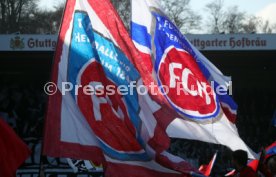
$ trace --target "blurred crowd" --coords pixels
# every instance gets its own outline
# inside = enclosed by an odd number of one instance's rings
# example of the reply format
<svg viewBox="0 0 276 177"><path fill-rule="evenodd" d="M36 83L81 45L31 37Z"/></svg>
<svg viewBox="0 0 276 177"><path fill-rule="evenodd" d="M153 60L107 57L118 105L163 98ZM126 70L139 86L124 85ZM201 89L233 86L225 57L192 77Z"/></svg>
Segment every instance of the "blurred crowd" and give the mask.
<svg viewBox="0 0 276 177"><path fill-rule="evenodd" d="M31 137L38 138L42 137L43 123L45 108L46 96L43 92L43 87L37 86L30 84L26 83L22 84L5 82L1 82L0 91L0 117L4 119L8 123L10 124L21 138L27 138Z"/></svg>
<svg viewBox="0 0 276 177"><path fill-rule="evenodd" d="M235 101L237 102L239 106L238 111L238 115L236 124L241 137L254 151L258 152L262 146L267 146L276 140L276 128L272 124L272 118L276 108L276 96L275 91L271 90L271 91L267 90L245 89L236 92L234 96Z"/></svg>
<svg viewBox="0 0 276 177"><path fill-rule="evenodd" d="M0 117L6 120L17 133L29 146L32 150L33 154L28 163L39 163L41 141L43 134L43 124L45 112L45 108L47 97L44 93L42 84L38 84L11 82L2 81L0 85ZM265 147L275 141L276 134L275 127L271 124L272 116L276 107L276 99L275 93L261 90L247 90L238 90L234 92L234 100L239 104L238 115L236 124L242 139L256 152L258 152L262 146ZM227 171L231 166L231 151L227 148L223 146L195 141L176 139L172 139L171 144L170 151L174 154L184 158L197 167L202 164L207 164L215 153L218 152L217 161L215 164L214 170L218 174Z"/></svg>

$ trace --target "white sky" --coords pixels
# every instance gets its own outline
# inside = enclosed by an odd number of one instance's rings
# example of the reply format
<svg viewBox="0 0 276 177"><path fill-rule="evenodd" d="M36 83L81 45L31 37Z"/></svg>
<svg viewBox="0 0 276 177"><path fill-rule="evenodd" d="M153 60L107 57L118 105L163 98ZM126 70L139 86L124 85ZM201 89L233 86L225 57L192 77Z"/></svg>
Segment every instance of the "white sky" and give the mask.
<svg viewBox="0 0 276 177"><path fill-rule="evenodd" d="M237 5L238 6L240 11L243 11L249 14L261 16L262 17L266 20L270 20L270 23L276 23L276 0L224 0L225 6L226 7ZM190 4L191 8L202 15L202 16L204 20L204 14L205 16L204 9L205 5L213 1L214 0L190 0ZM64 0L39 0L39 4L40 8L47 9L51 9L55 6L56 6L60 3L66 1Z"/></svg>
<svg viewBox="0 0 276 177"><path fill-rule="evenodd" d="M276 23L276 0L224 0L225 7L228 7L237 5L240 11L243 11L247 13L248 14L260 16L267 20L270 20L272 24L273 23ZM205 5L213 1L211 0L190 0L190 4L191 8L199 12L202 12L200 13L204 18L204 9Z"/></svg>
<svg viewBox="0 0 276 177"><path fill-rule="evenodd" d="M38 4L41 9L52 10L53 8L53 7L57 6L61 3L67 1L65 0L38 0Z"/></svg>
<svg viewBox="0 0 276 177"><path fill-rule="evenodd" d="M271 4L276 3L276 0L224 0L224 3L226 7L237 5L241 11L243 11L247 12L251 14L255 14L263 9L267 6ZM197 10L203 9L205 5L213 1L211 0L190 0L190 4L193 9L199 9Z"/></svg>

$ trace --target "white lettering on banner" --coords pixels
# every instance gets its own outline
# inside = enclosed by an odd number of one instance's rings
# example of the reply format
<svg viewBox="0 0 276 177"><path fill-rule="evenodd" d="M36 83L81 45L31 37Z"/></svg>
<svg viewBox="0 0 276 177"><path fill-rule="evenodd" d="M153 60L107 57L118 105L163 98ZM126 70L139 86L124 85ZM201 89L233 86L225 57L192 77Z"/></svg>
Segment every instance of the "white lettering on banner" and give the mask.
<svg viewBox="0 0 276 177"><path fill-rule="evenodd" d="M83 18L82 20L82 18L78 18L78 24L79 28L83 28L82 23Z"/></svg>
<svg viewBox="0 0 276 177"><path fill-rule="evenodd" d="M117 77L119 77L124 80L130 81L129 76L126 75L125 71L129 72L130 71L130 67L124 63L124 62L120 60L119 62L118 58L118 54L112 50L103 45L99 45L99 43L95 41L95 46L98 52L99 52L110 59L115 61L115 62L119 64L119 66L114 68L117 70L115 71ZM112 72L113 66L113 65L103 60L101 60L101 64L111 72ZM120 68L121 67L125 68L124 69L124 70Z"/></svg>
<svg viewBox="0 0 276 177"><path fill-rule="evenodd" d="M118 61L117 56L116 52L115 54L112 50L110 50L103 45L99 45L99 43L95 41L95 45L97 50L107 57L109 57L111 59L116 61L117 63Z"/></svg>
<svg viewBox="0 0 276 177"><path fill-rule="evenodd" d="M175 88L176 86L176 79L180 80L180 77L175 75L174 73L174 69L176 68L178 69L182 69L182 64L178 63L170 63L169 65L170 81L170 86L171 88Z"/></svg>
<svg viewBox="0 0 276 177"><path fill-rule="evenodd" d="M157 19L159 21L158 30L166 31L164 30L167 29L171 30L177 34L179 36L181 36L182 35L178 29L169 21L167 20L161 21L161 20L158 16ZM166 34L169 35L169 33Z"/></svg>
<svg viewBox="0 0 276 177"><path fill-rule="evenodd" d="M105 60L101 60L101 62L102 66L103 66L109 70L111 73L112 71L113 66L109 63L104 61Z"/></svg>
<svg viewBox="0 0 276 177"><path fill-rule="evenodd" d="M130 66L126 65L127 64L120 60L119 62L118 57L118 55L115 50L113 50L104 45L98 43L95 40L92 46L100 53L104 56L108 57L111 60L115 60L113 61L119 64L117 65L113 65L110 61L102 59L101 58L101 62L102 66L109 70L109 72L113 72L113 70L115 70L116 76L123 80L125 80L130 81L130 80L129 76L127 76L125 71L129 72L130 70ZM89 37L85 34L82 34L78 32L73 34L75 35L75 41L79 43L90 43ZM80 23L77 27L82 28L82 26ZM79 19L79 23L81 22ZM123 68L125 69L122 69Z"/></svg>
<svg viewBox="0 0 276 177"><path fill-rule="evenodd" d="M82 34L78 32L79 33L75 33L75 38L76 42L81 43L90 43L90 41L88 37L86 36L88 35Z"/></svg>
<svg viewBox="0 0 276 177"><path fill-rule="evenodd" d="M201 50L204 50L208 48L222 48L220 49L226 48L231 49L252 48L266 48L267 44L267 39L262 39L259 37L251 38L253 37L241 37L237 35L236 36L238 37L229 37L225 39L225 35L221 35L222 39L217 38L211 39L190 38L189 40L193 45ZM185 49L186 44L183 44L182 39L182 35L177 29L170 21L166 20L161 21L160 17L157 17L158 22L158 28L156 28L160 31L162 31L165 33L169 40L177 43L183 47ZM212 36L216 36L214 35L209 35Z"/></svg>
<svg viewBox="0 0 276 177"><path fill-rule="evenodd" d="M195 90L195 85L191 85L191 88L188 87L188 82L189 76L194 76L190 69L186 68L184 68L182 72L182 76L176 76L174 72L175 69L182 69L182 64L180 63L171 63L169 64L170 82L170 86L171 88L175 88L176 84L176 80L179 80L179 82L181 77L182 82L179 83L183 86L182 87L184 92L184 95L187 91L190 95L194 96L198 96L198 95L203 98L203 92L204 92L206 100L205 101L208 106L211 102L211 99L207 91L206 83L202 82L200 83L197 79L196 82L197 90ZM180 89L177 89L177 91L180 91ZM176 87L179 88L181 87ZM193 79L195 79L194 77Z"/></svg>

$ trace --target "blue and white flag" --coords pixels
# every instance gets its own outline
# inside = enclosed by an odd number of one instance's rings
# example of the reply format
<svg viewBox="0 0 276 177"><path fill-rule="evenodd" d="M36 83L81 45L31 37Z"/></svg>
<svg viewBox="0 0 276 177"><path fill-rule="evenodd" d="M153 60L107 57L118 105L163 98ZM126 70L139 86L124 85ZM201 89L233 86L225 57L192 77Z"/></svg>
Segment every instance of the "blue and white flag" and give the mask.
<svg viewBox="0 0 276 177"><path fill-rule="evenodd" d="M248 152L250 158L254 158L255 155L240 138L235 123L235 119L237 112L237 105L227 93L230 79L224 75L206 58L183 36L179 30L164 13L157 0L132 0L132 20L131 25L132 39L136 47L139 51L142 59L137 58L134 62L142 76L145 85L152 89L152 84L160 89L151 91L151 97L156 103L160 105L160 109L152 110L159 124L166 129L167 134L171 137L190 139L226 145L233 150L242 149Z"/></svg>

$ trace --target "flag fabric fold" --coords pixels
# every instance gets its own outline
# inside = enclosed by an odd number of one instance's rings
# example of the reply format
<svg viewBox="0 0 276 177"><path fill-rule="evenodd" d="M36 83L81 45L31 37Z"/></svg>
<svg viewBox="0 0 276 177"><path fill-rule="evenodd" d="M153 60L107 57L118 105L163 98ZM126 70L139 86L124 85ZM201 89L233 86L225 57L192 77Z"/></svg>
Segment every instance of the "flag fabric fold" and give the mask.
<svg viewBox="0 0 276 177"><path fill-rule="evenodd" d="M141 58L121 20L109 0L67 0L54 60L52 81L57 87L57 92L49 97L47 116L45 126L43 154L56 157L67 157L78 159L90 160L97 165L103 164L105 176L117 177L140 176L172 176L172 177L197 175L198 170L182 159L167 152L170 144L170 140L162 126L156 120L153 110L157 110L160 106L150 98L139 73L133 64L134 60Z"/></svg>
<svg viewBox="0 0 276 177"><path fill-rule="evenodd" d="M251 160L248 162L248 166L250 167L256 172L262 167L259 165L263 163L272 156L276 155L276 141L264 149L264 151L261 151L259 154L259 159L255 159ZM259 162L262 161L261 163Z"/></svg>
<svg viewBox="0 0 276 177"><path fill-rule="evenodd" d="M273 143L264 150L266 150L266 154L265 159L267 159L272 156L275 155L276 155L276 141Z"/></svg>
<svg viewBox="0 0 276 177"><path fill-rule="evenodd" d="M134 62L143 79L144 83L150 91L150 98L159 105L159 108L152 111L155 116L158 123L167 133L170 137L190 139L213 143L226 145L233 150L242 149L247 151L250 158L254 158L255 154L239 137L235 122L237 111L237 105L227 93L227 89L230 84L230 78L225 76L206 58L185 38L178 29L168 18L164 13L158 2L154 0L132 0L132 14L131 29L132 39L142 58L135 58ZM154 85L154 89L150 89Z"/></svg>
<svg viewBox="0 0 276 177"><path fill-rule="evenodd" d="M4 120L0 118L0 170L0 176L3 177L11 177L15 176L16 172L16 171L21 164L27 159L30 154L30 151L26 144L19 138L13 130Z"/></svg>

